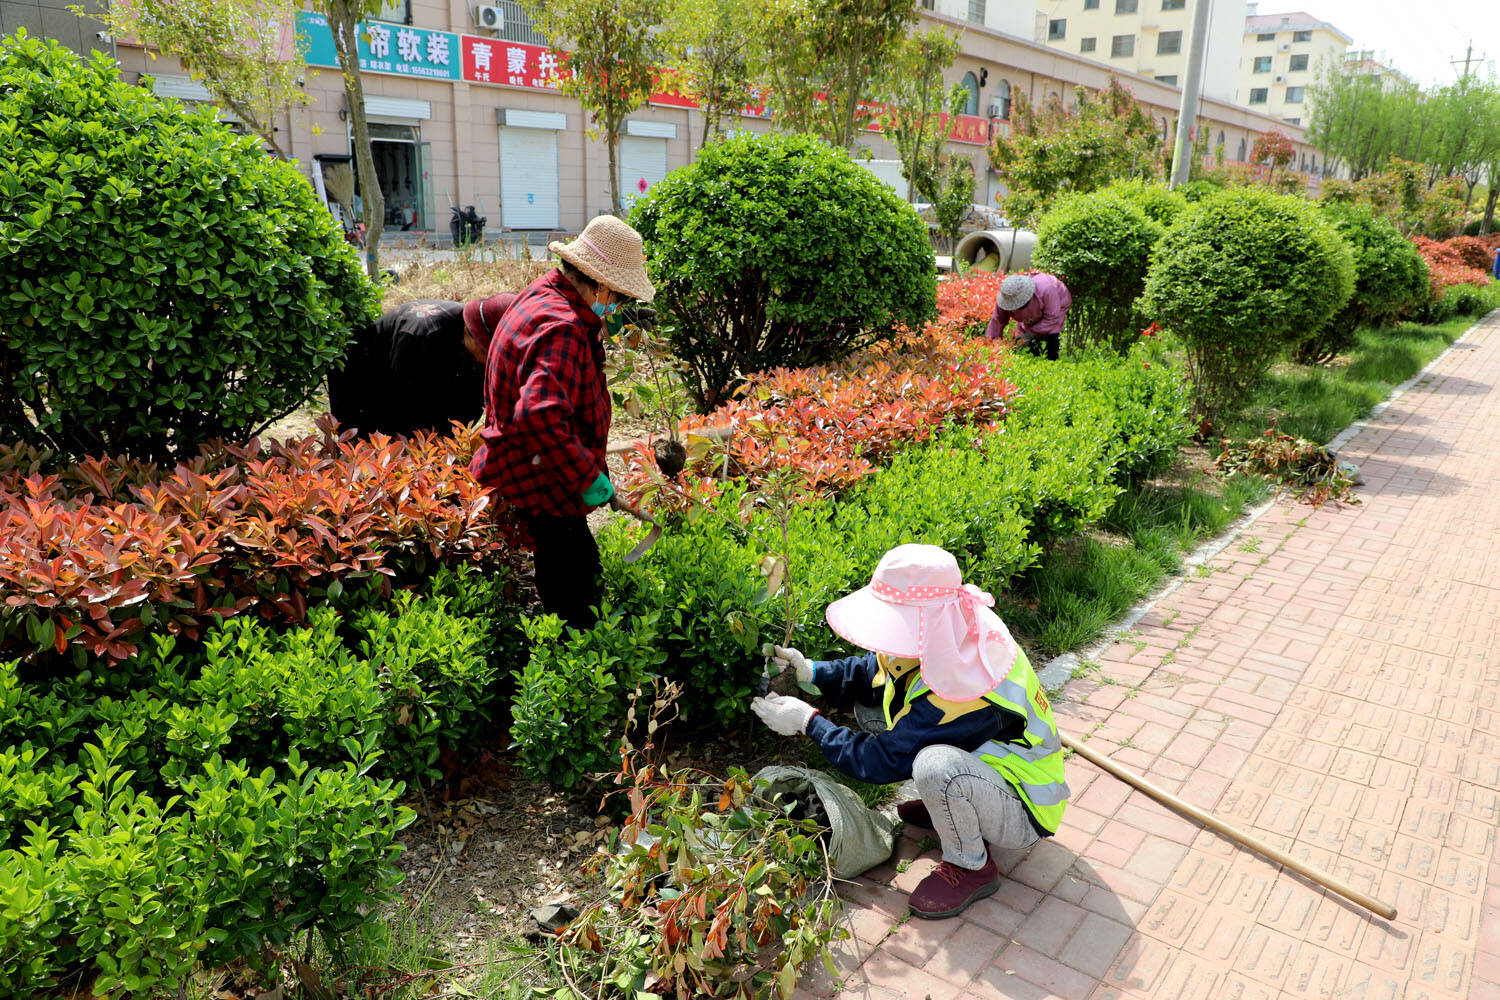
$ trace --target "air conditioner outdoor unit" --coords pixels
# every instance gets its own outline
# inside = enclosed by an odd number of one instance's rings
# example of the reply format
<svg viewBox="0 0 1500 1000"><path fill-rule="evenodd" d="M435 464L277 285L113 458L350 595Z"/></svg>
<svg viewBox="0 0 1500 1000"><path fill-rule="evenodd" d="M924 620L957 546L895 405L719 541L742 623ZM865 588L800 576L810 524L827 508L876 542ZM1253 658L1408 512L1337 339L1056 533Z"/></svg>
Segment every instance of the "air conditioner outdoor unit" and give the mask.
<svg viewBox="0 0 1500 1000"><path fill-rule="evenodd" d="M1291 43L1282 43L1279 47L1280 51L1289 51L1291 47Z"/></svg>
<svg viewBox="0 0 1500 1000"><path fill-rule="evenodd" d="M999 104L990 104L987 109L987 117L992 118L996 118L1001 117L1001 109Z"/></svg>
<svg viewBox="0 0 1500 1000"><path fill-rule="evenodd" d="M1277 83L1282 83L1285 81L1285 77L1281 75L1276 75L1273 81Z"/></svg>
<svg viewBox="0 0 1500 1000"><path fill-rule="evenodd" d="M505 24L505 15L503 9L497 6L482 5L474 7L474 19L477 26L488 29L499 30L503 29Z"/></svg>

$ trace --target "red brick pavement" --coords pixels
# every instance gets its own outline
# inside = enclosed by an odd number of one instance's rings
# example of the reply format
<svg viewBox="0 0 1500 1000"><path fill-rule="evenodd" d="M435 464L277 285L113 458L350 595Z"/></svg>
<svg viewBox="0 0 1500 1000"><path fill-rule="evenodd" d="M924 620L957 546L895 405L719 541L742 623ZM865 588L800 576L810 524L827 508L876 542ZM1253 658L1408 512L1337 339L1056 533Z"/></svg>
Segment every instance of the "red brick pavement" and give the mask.
<svg viewBox="0 0 1500 1000"><path fill-rule="evenodd" d="M1500 420L1500 319L1492 317L1472 331L1341 449L1363 468L1362 505L1315 510L1288 500L1276 503L1209 563L1210 573L1188 579L1102 656L1099 674L1069 684L1056 705L1063 730L1159 785L1399 908L1395 921L1383 920L1178 816L1075 757L1068 766L1074 796L1060 833L1023 856L1003 858L1004 889L955 921L903 921L904 895L935 860L908 838L894 862L873 872L850 891L853 939L840 945L840 980L820 974L801 984L799 995L946 1000L1096 1000L1500 998L1500 866L1495 860L1500 814L1500 587L1488 574L1500 566L1500 450L1490 443Z"/></svg>

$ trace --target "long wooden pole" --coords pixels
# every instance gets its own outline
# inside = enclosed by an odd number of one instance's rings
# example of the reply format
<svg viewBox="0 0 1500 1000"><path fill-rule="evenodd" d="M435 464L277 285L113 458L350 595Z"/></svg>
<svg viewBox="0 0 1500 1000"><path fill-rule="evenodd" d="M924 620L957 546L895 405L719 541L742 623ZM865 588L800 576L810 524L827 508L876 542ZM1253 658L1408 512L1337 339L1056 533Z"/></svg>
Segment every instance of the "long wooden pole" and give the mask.
<svg viewBox="0 0 1500 1000"><path fill-rule="evenodd" d="M1397 911L1395 907L1365 894L1323 872L1294 858L1289 854L1251 835L1242 832L1202 810L1169 793L1129 770L1118 765L1062 734L1062 744L1091 763L1163 804L1242 845L1296 872L1388 920L1395 918Z"/></svg>

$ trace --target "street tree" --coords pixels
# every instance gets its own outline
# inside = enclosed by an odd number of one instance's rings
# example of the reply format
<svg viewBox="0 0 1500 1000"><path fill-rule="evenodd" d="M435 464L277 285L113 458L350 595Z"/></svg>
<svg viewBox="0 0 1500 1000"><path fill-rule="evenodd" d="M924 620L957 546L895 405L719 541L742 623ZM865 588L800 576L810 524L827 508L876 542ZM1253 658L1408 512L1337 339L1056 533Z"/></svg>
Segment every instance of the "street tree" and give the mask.
<svg viewBox="0 0 1500 1000"><path fill-rule="evenodd" d="M713 138L723 135L726 121L735 122L752 99L756 39L761 29L758 5L730 0L674 0L663 37L667 69L678 89L698 104L705 118L700 148Z"/></svg>
<svg viewBox="0 0 1500 1000"><path fill-rule="evenodd" d="M306 42L295 33L295 12L302 5L294 0L193 0L192 4L165 0L115 0L100 11L71 6L73 13L101 20L113 36L135 38L154 60L159 52L176 57L192 79L206 88L217 106L234 114L247 129L261 139L281 159L288 155L278 138L278 119L310 102L301 84L306 72Z"/></svg>
<svg viewBox="0 0 1500 1000"><path fill-rule="evenodd" d="M769 89L768 101L779 128L787 131L816 133L835 146L852 149L861 131L875 120L878 111L869 103L876 97L911 26L916 20L919 8L908 0L767 0L762 30L764 44L757 70Z"/></svg>
<svg viewBox="0 0 1500 1000"><path fill-rule="evenodd" d="M1158 177L1162 136L1157 124L1116 77L1111 76L1107 88L1095 96L1082 87L1075 89L1076 106L1067 110L1060 101L1048 101L1039 109L1019 93L1013 105L1011 134L998 137L989 149L989 159L1009 193L1002 199L1007 216L1019 224L1034 224L1058 195L1066 191L1087 192L1121 179Z"/></svg>
<svg viewBox="0 0 1500 1000"><path fill-rule="evenodd" d="M325 15L332 34L344 86L357 174L362 181L360 190L363 220L365 227L364 243L366 271L373 280L379 276L378 248L384 225L385 208L383 196L376 173L359 62L358 44L361 20L374 17L383 8L382 0L312 0L313 9Z"/></svg>
<svg viewBox="0 0 1500 1000"><path fill-rule="evenodd" d="M560 55L559 89L577 99L592 121L589 137L605 141L608 152L612 212L623 215L618 162L619 141L627 116L645 105L659 83L660 68L668 55L661 28L667 11L663 0L522 0L537 27Z"/></svg>
<svg viewBox="0 0 1500 1000"><path fill-rule="evenodd" d="M1272 128L1257 136L1252 147L1251 162L1257 164L1268 164L1270 169L1266 178L1267 187L1275 187L1274 180L1276 171L1287 166L1295 159L1295 149L1289 138L1278 129Z"/></svg>

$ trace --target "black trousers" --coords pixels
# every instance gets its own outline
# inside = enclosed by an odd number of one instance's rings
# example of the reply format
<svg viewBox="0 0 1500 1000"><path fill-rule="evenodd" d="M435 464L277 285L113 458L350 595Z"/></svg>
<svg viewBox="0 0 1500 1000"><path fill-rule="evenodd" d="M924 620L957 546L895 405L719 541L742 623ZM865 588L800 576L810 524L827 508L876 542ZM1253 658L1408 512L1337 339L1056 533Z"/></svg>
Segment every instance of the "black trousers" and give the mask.
<svg viewBox="0 0 1500 1000"><path fill-rule="evenodd" d="M1040 334L1034 336L1024 344L1025 349L1035 356L1041 357L1045 348L1046 359L1056 361L1059 357L1059 348L1060 334Z"/></svg>
<svg viewBox="0 0 1500 1000"><path fill-rule="evenodd" d="M592 627L596 619L595 609L602 599L601 564L597 545L583 515L569 516L523 513L525 523L535 543L535 584L545 612L555 614L568 625L584 630Z"/></svg>

